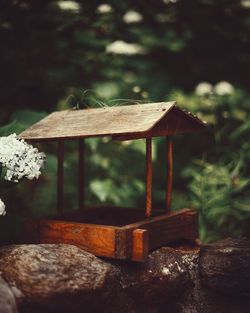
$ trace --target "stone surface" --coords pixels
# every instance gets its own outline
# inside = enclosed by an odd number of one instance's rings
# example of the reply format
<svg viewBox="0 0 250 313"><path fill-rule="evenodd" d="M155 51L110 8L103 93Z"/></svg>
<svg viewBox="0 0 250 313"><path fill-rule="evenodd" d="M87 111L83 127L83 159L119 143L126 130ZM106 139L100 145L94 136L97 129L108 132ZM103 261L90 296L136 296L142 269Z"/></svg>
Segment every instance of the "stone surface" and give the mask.
<svg viewBox="0 0 250 313"><path fill-rule="evenodd" d="M14 295L12 291L6 282L0 276L0 313L17 313L17 310L16 303Z"/></svg>
<svg viewBox="0 0 250 313"><path fill-rule="evenodd" d="M177 293L180 293L191 285L188 269L186 267L183 262L181 253L171 248L164 247L151 253L145 263L138 264L133 262L121 264L120 263L119 268L121 272L121 285L122 289L138 302L144 303L160 303L167 300L166 297L167 294L169 299Z"/></svg>
<svg viewBox="0 0 250 313"><path fill-rule="evenodd" d="M175 305L172 300L190 286L190 279L188 270L184 264L180 252L170 248L162 248L152 253L145 263L125 262L106 262L76 247L69 245L43 244L41 245L30 245L8 246L0 250L0 268L3 276L14 291L21 311L26 312L57 312L60 308L60 312L82 312L82 306L85 312L144 312L146 304L148 312L156 312L157 308Z"/></svg>
<svg viewBox="0 0 250 313"><path fill-rule="evenodd" d="M208 288L209 288L223 294L228 295L250 296L250 239L243 239L239 240L235 239L226 239L215 243L202 246L200 253L200 273L202 284Z"/></svg>
<svg viewBox="0 0 250 313"><path fill-rule="evenodd" d="M194 284L193 288L189 290L182 302L180 313L186 313L250 313L250 298L247 291L249 283L248 278L250 268L250 264L247 252L250 246L250 242L244 239L235 240L231 239L227 239L216 243L201 246L200 251L196 256L192 252L187 263L195 270L190 270L191 277ZM245 275L245 280L242 279Z"/></svg>
<svg viewBox="0 0 250 313"><path fill-rule="evenodd" d="M186 266L182 258L182 254L178 251L172 248L163 247L151 253L145 263L125 262L114 265L120 272L120 280L122 291L126 293L133 301L138 312L145 312L145 307L147 308L147 312L158 312L161 308L165 311L167 307L173 313L177 311L178 305L176 298L181 298L185 290L192 286L188 268Z"/></svg>
<svg viewBox="0 0 250 313"><path fill-rule="evenodd" d="M18 302L20 307L25 307L29 311L39 308L43 313L45 308L54 312L59 306L62 312L72 312L80 310L82 306L86 307L86 312L93 312L100 307L104 298L111 296L112 288L110 283L111 265L98 259L94 256L74 246L59 244L47 244L45 245L31 245L9 246L0 250L0 269L2 275L9 285L15 288Z"/></svg>
<svg viewBox="0 0 250 313"><path fill-rule="evenodd" d="M96 257L74 246L61 244L23 245L8 246L0 249L0 271L4 280L0 280L0 313L17 313L15 306L15 298L20 313L89 313L188 313L250 313L249 277L250 262L250 240L233 240L229 239L210 245L203 245L200 249L188 248L170 248L164 247L150 254L145 263L139 263L124 261L104 260Z"/></svg>

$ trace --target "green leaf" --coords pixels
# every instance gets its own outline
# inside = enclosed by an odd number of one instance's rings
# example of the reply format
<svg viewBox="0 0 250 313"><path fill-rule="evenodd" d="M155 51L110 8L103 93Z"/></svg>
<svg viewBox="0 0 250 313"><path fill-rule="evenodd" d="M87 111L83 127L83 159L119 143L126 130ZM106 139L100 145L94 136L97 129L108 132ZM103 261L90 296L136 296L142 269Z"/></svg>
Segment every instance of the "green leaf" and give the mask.
<svg viewBox="0 0 250 313"><path fill-rule="evenodd" d="M0 127L0 136L7 136L13 133L19 133L25 129L26 128L15 120L14 121L10 123Z"/></svg>
<svg viewBox="0 0 250 313"><path fill-rule="evenodd" d="M47 113L43 112L36 111L27 109L23 110L19 110L15 111L12 115L12 119L16 120L21 126L25 129L29 127L35 123L39 121L47 115Z"/></svg>

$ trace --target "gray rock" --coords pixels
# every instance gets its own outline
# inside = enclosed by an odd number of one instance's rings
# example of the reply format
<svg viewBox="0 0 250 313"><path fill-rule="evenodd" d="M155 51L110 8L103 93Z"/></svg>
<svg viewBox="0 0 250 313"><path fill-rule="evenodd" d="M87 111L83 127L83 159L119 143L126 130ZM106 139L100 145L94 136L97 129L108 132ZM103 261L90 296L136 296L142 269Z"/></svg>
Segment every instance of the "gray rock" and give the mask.
<svg viewBox="0 0 250 313"><path fill-rule="evenodd" d="M17 308L15 298L12 291L8 285L3 279L4 278L0 277L0 313L17 313Z"/></svg>
<svg viewBox="0 0 250 313"><path fill-rule="evenodd" d="M12 288L18 303L21 312L43 313L52 312L82 312L84 307L84 312L121 313L144 313L146 305L148 313L158 312L160 307L171 308L172 313L176 311L174 298L191 286L190 281L189 270L184 263L180 252L170 248L161 248L150 255L145 263L125 262L108 262L100 259L74 246L59 244L43 244L39 245L20 245L4 247L0 251L0 270L3 276Z"/></svg>
<svg viewBox="0 0 250 313"><path fill-rule="evenodd" d="M110 282L111 271L112 267L107 263L84 251L72 245L54 244L43 244L41 245L31 245L9 246L0 250L0 270L4 278L16 291L17 299L20 307L25 309L29 312L44 312L46 307L46 312L52 311L55 312L60 306L60 312L81 312L83 307L85 307L85 312L93 312L98 311L104 299L111 296L112 290L112 282Z"/></svg>

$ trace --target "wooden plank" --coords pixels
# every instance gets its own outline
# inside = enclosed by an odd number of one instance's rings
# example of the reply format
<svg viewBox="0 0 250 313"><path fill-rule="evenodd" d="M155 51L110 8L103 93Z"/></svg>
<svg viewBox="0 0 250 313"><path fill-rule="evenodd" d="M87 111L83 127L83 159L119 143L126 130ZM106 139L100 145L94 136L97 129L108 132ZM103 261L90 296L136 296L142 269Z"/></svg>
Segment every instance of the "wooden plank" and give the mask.
<svg viewBox="0 0 250 313"><path fill-rule="evenodd" d="M85 161L85 143L83 138L79 139L79 166L78 181L78 185L79 191L78 189L79 199L79 209L85 208L84 207L85 194L84 185L85 179L84 175L85 173L84 167Z"/></svg>
<svg viewBox="0 0 250 313"><path fill-rule="evenodd" d="M29 128L20 134L19 138L37 141L42 140L54 140L62 138L67 138L67 139L84 137L101 136L107 136L109 135L139 132L145 132L152 128L156 123L162 119L175 104L175 102L162 102L158 103L154 103L142 104L123 106L107 107L91 109L77 110L66 110L58 112L54 112Z"/></svg>
<svg viewBox="0 0 250 313"><path fill-rule="evenodd" d="M132 258L131 258L133 261L142 262L147 258L149 250L148 243L148 231L144 229L135 229L133 232L133 243Z"/></svg>
<svg viewBox="0 0 250 313"><path fill-rule="evenodd" d="M145 229L144 225L150 225L155 223L155 222L164 220L175 217L176 216L182 216L182 219L184 219L183 214L185 214L189 212L193 212L193 210L188 208L184 208L170 213L172 214L170 215L164 214L148 218L148 219L141 220L137 222L126 225L120 228L125 229L132 229L141 228Z"/></svg>
<svg viewBox="0 0 250 313"><path fill-rule="evenodd" d="M194 241L199 238L199 232L198 213L195 211L189 211L191 212L187 212L184 217L185 233L185 238L189 240Z"/></svg>
<svg viewBox="0 0 250 313"><path fill-rule="evenodd" d="M57 220L42 220L29 223L26 234L30 234L32 239L36 242L47 243L64 243L76 245L98 256L109 257L119 259L129 259L140 262L144 261L150 251L170 243L181 239L185 239L195 241L198 237L197 213L189 209L184 209L177 212L174 212L169 215L163 215L155 217L151 217L147 219L121 227L73 222L68 222Z"/></svg>
<svg viewBox="0 0 250 313"><path fill-rule="evenodd" d="M115 232L115 257L119 259L126 259L131 258L132 254L132 249L133 239L132 232L129 230L124 230L117 227L116 231Z"/></svg>
<svg viewBox="0 0 250 313"><path fill-rule="evenodd" d="M131 230L139 228L148 230L149 236L149 252L155 249L165 245L168 243L182 239L190 239L187 233L187 229L194 227L196 227L193 221L196 217L193 215L189 215L189 213L194 211L188 209L183 209L172 213L154 217L152 217L146 220L124 226L123 229L131 229ZM187 214L190 218L186 218Z"/></svg>
<svg viewBox="0 0 250 313"><path fill-rule="evenodd" d="M132 140L152 137L171 136L178 134L183 134L187 133L196 132L202 130L206 127L205 123L195 117L191 114L186 113L177 107L175 106L170 109L166 115L157 123L156 123L154 127L147 131L138 133L134 132L130 134L113 135L113 139L118 140Z"/></svg>
<svg viewBox="0 0 250 313"><path fill-rule="evenodd" d="M146 216L148 217L152 215L152 170L153 172L152 165L152 138L147 138L146 141Z"/></svg>
<svg viewBox="0 0 250 313"><path fill-rule="evenodd" d="M166 198L166 213L170 213L171 203L172 188L173 170L173 166L172 147L172 138L170 137L166 137L167 145L167 179Z"/></svg>
<svg viewBox="0 0 250 313"><path fill-rule="evenodd" d="M102 256L116 258L115 247L115 237L116 227L77 223L69 222L58 221L48 220L40 220L40 243L64 243L77 245L85 250L98 256Z"/></svg>
<svg viewBox="0 0 250 313"><path fill-rule="evenodd" d="M58 214L62 215L63 213L63 200L64 182L64 141L60 140L58 143L57 160L57 208Z"/></svg>

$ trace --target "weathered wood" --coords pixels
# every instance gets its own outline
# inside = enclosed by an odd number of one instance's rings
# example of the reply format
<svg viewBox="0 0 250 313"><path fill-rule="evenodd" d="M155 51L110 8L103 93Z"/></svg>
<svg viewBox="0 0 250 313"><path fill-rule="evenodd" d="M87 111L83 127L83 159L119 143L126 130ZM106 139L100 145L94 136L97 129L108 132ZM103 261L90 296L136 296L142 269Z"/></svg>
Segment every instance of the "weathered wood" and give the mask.
<svg viewBox="0 0 250 313"><path fill-rule="evenodd" d="M144 219L134 223L131 223L122 227L122 228L126 229L128 228L132 229L141 228L145 229L144 225L151 225L158 221L162 221L170 219L176 216L180 216L180 220L184 220L184 217L187 213L192 212L193 212L193 210L188 208L183 208L185 209L180 209L171 213L171 215L165 214L163 214L151 217L147 219Z"/></svg>
<svg viewBox="0 0 250 313"><path fill-rule="evenodd" d="M184 209L177 212L149 218L123 226L114 226L75 222L43 219L38 222L39 227L35 226L37 222L29 224L34 228L27 228L37 233L33 234L33 238L40 238L35 242L48 243L67 243L76 245L98 256L102 256L120 259L128 259L139 262L144 261L149 252L157 248L181 239L194 240L197 238L197 229L192 229L197 226L197 215L191 209Z"/></svg>
<svg viewBox="0 0 250 313"><path fill-rule="evenodd" d="M85 144L84 139L79 139L79 168L78 181L78 185L79 191L78 189L79 197L79 209L80 209L84 208L85 192L84 188L85 176L84 177L85 171L84 167L85 161Z"/></svg>
<svg viewBox="0 0 250 313"><path fill-rule="evenodd" d="M152 138L147 138L146 141L146 216L148 217L152 215L152 170L153 172L152 165Z"/></svg>
<svg viewBox="0 0 250 313"><path fill-rule="evenodd" d="M144 229L148 230L149 238L149 252L168 243L176 241L181 239L191 239L189 235L187 238L187 229L190 227L194 227L195 223L194 222L198 217L189 213L194 211L190 209L183 209L172 213L149 218L149 219L127 225L121 228L126 229ZM190 218L186 218L187 215ZM194 240L197 238L191 238Z"/></svg>
<svg viewBox="0 0 250 313"><path fill-rule="evenodd" d="M166 213L170 213L171 203L172 188L173 170L173 166L172 147L172 138L170 137L166 137L167 145L167 179L166 198Z"/></svg>
<svg viewBox="0 0 250 313"><path fill-rule="evenodd" d="M196 132L204 129L205 125L201 120L194 116L190 113L186 113L176 106L172 107L166 115L159 121L149 130L144 132L134 132L130 134L113 135L113 139L118 140L132 140L146 138L154 137L171 136L178 134L183 134L187 133Z"/></svg>
<svg viewBox="0 0 250 313"><path fill-rule="evenodd" d="M194 241L199 238L199 231L198 218L198 214L196 211L190 210L192 211L187 212L184 217L185 238L191 241Z"/></svg>
<svg viewBox="0 0 250 313"><path fill-rule="evenodd" d="M60 140L58 143L57 160L58 164L57 162L57 210L60 215L62 215L63 211L63 200L64 182L64 141Z"/></svg>
<svg viewBox="0 0 250 313"><path fill-rule="evenodd" d="M148 235L148 231L144 229L135 229L133 232L133 247L131 260L139 262L144 262L147 257L149 252L148 241L149 236Z"/></svg>
<svg viewBox="0 0 250 313"><path fill-rule="evenodd" d="M58 141L58 151L57 204L58 214L62 220L42 220L38 230L34 228L38 233L41 242L58 242L71 243L80 246L96 255L124 259L144 260L147 252L170 242L187 238L196 239L197 215L189 214L191 210L186 210L170 213L170 207L172 187L172 141L168 141L168 181L166 191L166 204L167 214L154 217L156 210L152 211L152 137L159 136L169 136L179 133L196 131L204 128L205 124L190 113L184 112L176 106L175 102L153 103L80 110L69 110L58 112L54 112L22 133L19 137L31 141ZM146 138L146 220L144 210L141 218L140 213L124 220L122 215L115 221L113 214L109 212L104 220L102 212L95 216L95 224L93 224L92 216L85 208L83 216L79 215L70 222L65 221L66 216L70 218L70 214L63 215L63 189L64 175L63 171L64 151L64 140L79 138L79 175L78 179L79 191L79 208L85 207L84 200L84 137L107 136L109 135L116 139L129 139Z"/></svg>
<svg viewBox="0 0 250 313"><path fill-rule="evenodd" d="M61 221L45 220L40 220L40 243L64 243L73 244L78 246L82 248L99 256L103 256L115 258L116 257L115 248L115 244L116 228L111 226L103 226L99 225L68 222Z"/></svg>
<svg viewBox="0 0 250 313"><path fill-rule="evenodd" d="M102 256L120 259L126 259L131 258L132 252L132 232L128 229L123 229L118 227L103 225L69 222L54 220L41 220L40 223L39 234L41 243L67 243L74 244L98 256Z"/></svg>
<svg viewBox="0 0 250 313"><path fill-rule="evenodd" d="M205 127L204 123L196 117L183 111L179 108L175 106L176 102L161 102L159 103L154 103L131 105L79 110L68 110L52 113L20 134L18 138L34 141L51 141L61 139L68 139L98 136L112 136L117 139L130 139L172 135L179 133L191 132L201 130Z"/></svg>
<svg viewBox="0 0 250 313"><path fill-rule="evenodd" d="M146 131L152 128L175 104L175 102L162 102L158 103L154 103L123 106L108 107L88 109L78 110L68 110L55 112L46 117L19 135L20 138L39 141L40 140L50 140L62 138L74 138L98 136L104 136L116 134L120 134Z"/></svg>
<svg viewBox="0 0 250 313"><path fill-rule="evenodd" d="M115 258L120 259L130 259L132 255L132 247L133 245L132 236L133 238L132 233L130 230L125 230L118 227L116 227L115 234Z"/></svg>

